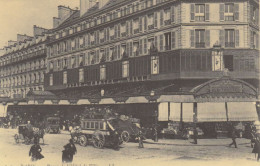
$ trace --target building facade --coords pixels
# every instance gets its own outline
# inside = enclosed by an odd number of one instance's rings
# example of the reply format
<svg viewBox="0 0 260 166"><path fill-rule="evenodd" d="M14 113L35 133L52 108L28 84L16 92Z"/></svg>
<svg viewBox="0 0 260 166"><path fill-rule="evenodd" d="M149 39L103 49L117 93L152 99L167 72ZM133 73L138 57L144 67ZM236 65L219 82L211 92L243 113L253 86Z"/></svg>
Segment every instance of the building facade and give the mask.
<svg viewBox="0 0 260 166"><path fill-rule="evenodd" d="M133 0L129 1L119 0L104 0L95 3L87 0L81 0L80 10L74 10L64 6L58 6L58 16L53 19L54 28L50 30L51 36L46 43L47 61L47 67L44 79L44 89L55 94L56 98L50 98L28 101L28 104L48 105L52 104L58 110L62 110L67 105L71 105L70 109L83 109L89 105L96 107L109 106L124 114L130 115L140 119L143 125L149 126L159 121L163 127L170 127L174 122L181 123L197 123L206 131L224 126L226 122L247 122L257 120L259 85L259 0L226 1L184 0Z"/></svg>
<svg viewBox="0 0 260 166"><path fill-rule="evenodd" d="M38 90L43 91L44 89L43 85L44 81L44 76L46 68L46 48L45 43L47 39L47 34L43 34L48 31L40 27L34 26L34 37L23 35L17 34L17 41L8 41L9 45L4 48L5 50L3 54L0 58L0 84L2 95L6 97L13 98L25 98L27 94L30 90Z"/></svg>

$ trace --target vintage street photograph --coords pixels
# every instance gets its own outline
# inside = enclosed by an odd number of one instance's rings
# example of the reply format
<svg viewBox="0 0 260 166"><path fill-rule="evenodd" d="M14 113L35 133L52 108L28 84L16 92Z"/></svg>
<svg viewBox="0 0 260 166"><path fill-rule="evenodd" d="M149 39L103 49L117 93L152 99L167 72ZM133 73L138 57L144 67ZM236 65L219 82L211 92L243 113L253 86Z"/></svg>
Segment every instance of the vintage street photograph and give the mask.
<svg viewBox="0 0 260 166"><path fill-rule="evenodd" d="M259 0L0 0L0 166L174 166L217 166L260 165L260 109Z"/></svg>

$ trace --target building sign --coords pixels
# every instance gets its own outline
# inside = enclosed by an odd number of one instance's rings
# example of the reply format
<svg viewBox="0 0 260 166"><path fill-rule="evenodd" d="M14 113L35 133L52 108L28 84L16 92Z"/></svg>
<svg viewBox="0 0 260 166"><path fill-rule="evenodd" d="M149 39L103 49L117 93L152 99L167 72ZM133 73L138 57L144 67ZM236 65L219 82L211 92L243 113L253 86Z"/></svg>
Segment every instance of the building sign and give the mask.
<svg viewBox="0 0 260 166"><path fill-rule="evenodd" d="M233 79L229 77L223 77L221 78L212 80L198 86L191 90L191 92L193 92L195 96L195 98L201 97L206 98L217 98L221 97L223 98L230 97L235 98L233 97L239 98L243 97L244 98L256 98L257 96L257 90L251 85L241 80L235 79Z"/></svg>
<svg viewBox="0 0 260 166"><path fill-rule="evenodd" d="M106 78L106 65L101 65L100 68L100 80L105 80Z"/></svg>
<svg viewBox="0 0 260 166"><path fill-rule="evenodd" d="M129 77L129 61L123 61L122 64L122 77L124 78Z"/></svg>
<svg viewBox="0 0 260 166"><path fill-rule="evenodd" d="M222 71L224 69L223 56L223 51L215 50L213 51L212 52L212 71Z"/></svg>
<svg viewBox="0 0 260 166"><path fill-rule="evenodd" d="M159 57L157 56L152 56L151 59L151 74L159 74Z"/></svg>

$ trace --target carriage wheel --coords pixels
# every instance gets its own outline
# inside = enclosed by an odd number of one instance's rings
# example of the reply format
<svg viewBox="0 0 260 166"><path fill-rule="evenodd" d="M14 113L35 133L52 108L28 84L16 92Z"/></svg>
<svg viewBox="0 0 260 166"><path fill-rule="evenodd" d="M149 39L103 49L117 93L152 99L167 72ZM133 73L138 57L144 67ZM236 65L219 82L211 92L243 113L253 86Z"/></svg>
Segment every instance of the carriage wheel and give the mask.
<svg viewBox="0 0 260 166"><path fill-rule="evenodd" d="M92 139L94 147L99 148L99 149L103 148L103 147L105 143L105 136L99 131L95 131L93 135L92 134Z"/></svg>
<svg viewBox="0 0 260 166"><path fill-rule="evenodd" d="M14 138L16 143L19 143L19 135L17 134L15 134Z"/></svg>
<svg viewBox="0 0 260 166"><path fill-rule="evenodd" d="M129 141L130 137L130 135L128 131L123 131L121 134L121 138L123 142L127 143Z"/></svg>
<svg viewBox="0 0 260 166"><path fill-rule="evenodd" d="M25 144L28 145L30 144L31 140L27 137L25 135L24 140Z"/></svg>
<svg viewBox="0 0 260 166"><path fill-rule="evenodd" d="M87 139L85 135L80 135L82 136L79 136L78 140L79 138L79 144L82 146L86 146L87 144ZM74 136L73 139L74 142L74 137L77 142L77 136Z"/></svg>

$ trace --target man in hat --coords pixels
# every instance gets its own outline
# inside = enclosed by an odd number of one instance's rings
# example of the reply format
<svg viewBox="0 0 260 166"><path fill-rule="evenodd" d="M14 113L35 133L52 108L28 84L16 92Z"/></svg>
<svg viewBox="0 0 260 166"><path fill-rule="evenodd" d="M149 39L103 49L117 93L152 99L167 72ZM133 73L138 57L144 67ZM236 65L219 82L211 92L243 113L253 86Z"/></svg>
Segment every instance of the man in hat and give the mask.
<svg viewBox="0 0 260 166"><path fill-rule="evenodd" d="M236 148L237 148L236 137L236 131L234 127L232 127L231 135L232 141L231 145L230 143L229 146L230 148L233 144L235 147Z"/></svg>
<svg viewBox="0 0 260 166"><path fill-rule="evenodd" d="M34 139L34 145L31 146L33 147L31 147L29 152L29 156L31 156L31 160L34 161L40 160L41 159L45 157L41 154L41 152L42 150L39 144L38 139Z"/></svg>
<svg viewBox="0 0 260 166"><path fill-rule="evenodd" d="M76 154L77 150L74 143L72 139L71 140L70 138L69 143L64 146L64 150L62 152L62 162L69 163L71 163L73 160L73 156Z"/></svg>

